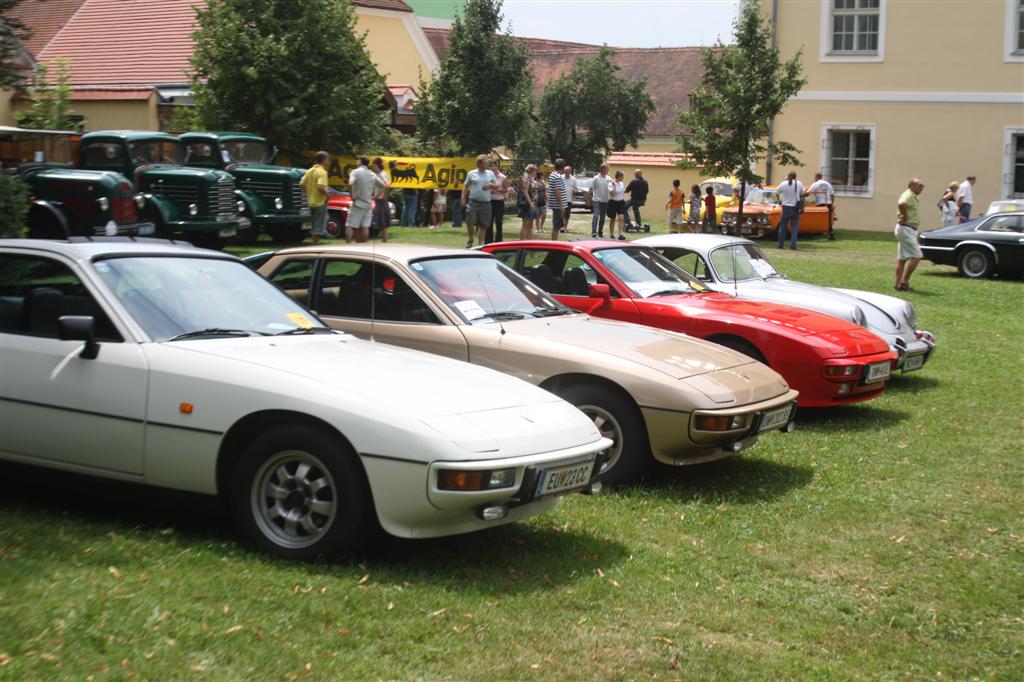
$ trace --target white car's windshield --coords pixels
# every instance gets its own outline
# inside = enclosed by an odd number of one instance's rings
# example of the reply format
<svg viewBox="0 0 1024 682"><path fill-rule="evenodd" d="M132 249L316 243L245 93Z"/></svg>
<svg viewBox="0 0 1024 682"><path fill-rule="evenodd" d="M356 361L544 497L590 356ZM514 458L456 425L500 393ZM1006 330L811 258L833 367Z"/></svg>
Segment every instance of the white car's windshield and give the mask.
<svg viewBox="0 0 1024 682"><path fill-rule="evenodd" d="M777 277L778 273L768 260L765 254L758 246L751 244L734 244L718 248L711 252L710 259L718 280L722 282L728 282Z"/></svg>
<svg viewBox="0 0 1024 682"><path fill-rule="evenodd" d="M778 192L761 190L752 192L747 198L745 203L755 205L768 205L779 204Z"/></svg>
<svg viewBox="0 0 1024 682"><path fill-rule="evenodd" d="M457 257L428 259L413 262L410 267L448 306L467 322L474 324L486 324L490 322L565 314L571 312L528 280L495 259L488 257Z"/></svg>
<svg viewBox="0 0 1024 682"><path fill-rule="evenodd" d="M662 295L683 294L707 291L706 287L679 267L653 250L635 247L601 249L594 251L594 256L627 286L643 298Z"/></svg>
<svg viewBox="0 0 1024 682"><path fill-rule="evenodd" d="M188 337L266 335L327 330L322 324L275 287L240 262L210 258L164 257L151 256L103 259L93 264L100 278L152 340L165 341Z"/></svg>

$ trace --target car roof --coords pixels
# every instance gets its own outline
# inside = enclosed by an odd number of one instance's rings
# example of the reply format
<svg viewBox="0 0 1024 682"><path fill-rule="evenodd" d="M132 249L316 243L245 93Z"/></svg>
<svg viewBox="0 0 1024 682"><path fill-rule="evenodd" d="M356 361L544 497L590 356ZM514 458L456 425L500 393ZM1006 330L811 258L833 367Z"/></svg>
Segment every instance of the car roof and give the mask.
<svg viewBox="0 0 1024 682"><path fill-rule="evenodd" d="M204 257L228 260L237 260L234 256L216 251L198 248L187 242L150 238L112 237L73 237L65 240L9 239L0 239L0 248L42 251L65 255L76 260L91 260L99 257L143 255Z"/></svg>
<svg viewBox="0 0 1024 682"><path fill-rule="evenodd" d="M156 131L134 130L105 130L87 133L82 136L82 143L97 139L114 138L129 141L133 141L143 139L159 139L164 141L179 142L178 138L168 133Z"/></svg>
<svg viewBox="0 0 1024 682"><path fill-rule="evenodd" d="M266 142L266 138L251 133L235 131L190 131L179 136L180 138L207 139L223 139L242 140L262 142Z"/></svg>
<svg viewBox="0 0 1024 682"><path fill-rule="evenodd" d="M475 250L454 248L445 248L411 244L389 244L366 243L362 244L332 245L323 245L287 248L278 251L276 255L301 255L305 254L344 255L354 254L363 255L372 254L384 257L393 261L407 263L418 259L440 257L491 257L487 253Z"/></svg>
<svg viewBox="0 0 1024 682"><path fill-rule="evenodd" d="M678 233L641 238L637 243L652 247L679 247L695 249L702 249L708 251L719 246L736 243L753 243L751 240L733 236L714 234Z"/></svg>
<svg viewBox="0 0 1024 682"><path fill-rule="evenodd" d="M620 241L612 239L586 238L581 238L568 241L539 239L525 240L513 240L493 243L494 245L504 247L556 247L566 250L594 251L615 246L645 246L632 241Z"/></svg>

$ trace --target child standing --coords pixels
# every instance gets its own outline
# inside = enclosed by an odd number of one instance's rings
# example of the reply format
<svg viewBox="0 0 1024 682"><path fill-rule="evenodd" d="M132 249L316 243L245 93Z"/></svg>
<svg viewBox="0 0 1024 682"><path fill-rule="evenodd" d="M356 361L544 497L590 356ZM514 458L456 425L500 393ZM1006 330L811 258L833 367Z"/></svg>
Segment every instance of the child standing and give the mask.
<svg viewBox="0 0 1024 682"><path fill-rule="evenodd" d="M695 184L691 188L691 192L689 196L690 211L687 222L691 232L695 233L699 232L700 216L700 208L702 201L701 194L699 186Z"/></svg>
<svg viewBox="0 0 1024 682"><path fill-rule="evenodd" d="M702 231L708 233L714 233L716 226L716 200L713 187L709 186L706 191L706 195L704 198L704 208L705 212L702 224Z"/></svg>
<svg viewBox="0 0 1024 682"><path fill-rule="evenodd" d="M680 187L680 181L676 178L673 182L673 189L670 193L666 207L669 211L668 220L670 233L682 232L682 225L684 224L683 213L683 193Z"/></svg>

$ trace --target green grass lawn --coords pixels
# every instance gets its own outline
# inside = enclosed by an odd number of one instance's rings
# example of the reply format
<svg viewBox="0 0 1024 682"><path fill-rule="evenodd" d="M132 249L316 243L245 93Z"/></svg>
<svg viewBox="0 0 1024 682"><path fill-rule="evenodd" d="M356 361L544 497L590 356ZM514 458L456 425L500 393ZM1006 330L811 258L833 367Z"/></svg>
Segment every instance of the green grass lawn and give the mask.
<svg viewBox="0 0 1024 682"><path fill-rule="evenodd" d="M362 556L309 565L272 560L241 544L215 500L15 467L4 467L0 536L0 679L552 679L715 679L1024 678L1024 373L1020 367L1024 284L1011 281L965 281L950 269L923 264L913 280L919 322L938 337L939 351L922 372L894 378L885 396L863 405L801 412L794 434L770 433L755 448L729 461L673 471L644 487L566 498L558 510L529 522L438 541L393 541ZM890 234L840 231L838 241L808 240L799 252L769 251L777 266L795 280L891 292L895 246ZM464 231L395 229L395 240L462 246Z"/></svg>

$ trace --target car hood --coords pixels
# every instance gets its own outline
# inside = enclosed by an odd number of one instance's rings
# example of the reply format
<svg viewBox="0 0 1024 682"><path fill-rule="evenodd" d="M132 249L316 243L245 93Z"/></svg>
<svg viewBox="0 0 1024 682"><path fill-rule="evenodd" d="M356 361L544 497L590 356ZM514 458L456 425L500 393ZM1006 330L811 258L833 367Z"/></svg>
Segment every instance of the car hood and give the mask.
<svg viewBox="0 0 1024 682"><path fill-rule="evenodd" d="M782 330L790 334L817 339L821 343L832 347L829 354L836 357L855 356L887 351L890 346L884 339L848 320L811 310L767 301L750 301L717 292L713 293L666 296L643 300L649 305L669 305L678 309L682 315L693 318L714 317L722 321L756 327L774 334Z"/></svg>
<svg viewBox="0 0 1024 682"><path fill-rule="evenodd" d="M216 182L224 178L231 180L231 175L221 170L164 164L156 164L143 167L145 168L140 174L142 180L150 182L160 179L199 181L205 180L209 182Z"/></svg>
<svg viewBox="0 0 1024 682"><path fill-rule="evenodd" d="M590 351L603 357L610 353L620 360L634 362L678 379L735 367L749 363L749 358L724 347L681 334L639 325L577 314L557 317L522 320L503 324L506 333L514 333L541 339L552 348L552 353L576 354L581 350ZM562 346L561 350L555 351L555 344Z"/></svg>
<svg viewBox="0 0 1024 682"><path fill-rule="evenodd" d="M349 334L320 334L312 336L193 339L164 344L246 365L321 383L366 400L387 405L389 410L412 414L420 418L440 417L557 401L556 397L527 383L484 368L417 351L359 339Z"/></svg>

